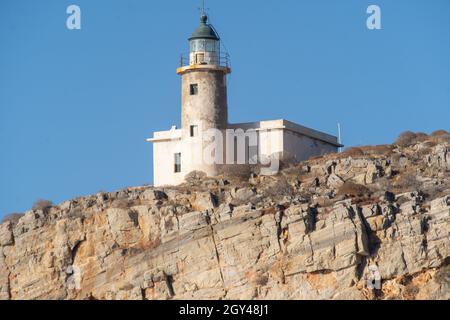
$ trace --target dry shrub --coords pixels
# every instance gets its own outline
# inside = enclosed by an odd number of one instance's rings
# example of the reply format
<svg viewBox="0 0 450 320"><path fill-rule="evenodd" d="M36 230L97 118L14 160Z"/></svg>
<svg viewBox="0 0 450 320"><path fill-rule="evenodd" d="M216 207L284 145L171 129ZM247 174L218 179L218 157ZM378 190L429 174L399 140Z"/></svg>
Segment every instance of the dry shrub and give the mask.
<svg viewBox="0 0 450 320"><path fill-rule="evenodd" d="M263 286L267 285L269 279L267 275L258 275L255 280L255 284L259 286Z"/></svg>
<svg viewBox="0 0 450 320"><path fill-rule="evenodd" d="M436 146L437 145L437 141L436 143L435 139L432 138L432 140L429 140L423 143L423 146L426 148L432 148Z"/></svg>
<svg viewBox="0 0 450 320"><path fill-rule="evenodd" d="M39 199L33 204L32 209L33 211L37 210L48 211L53 205L52 201L41 199Z"/></svg>
<svg viewBox="0 0 450 320"><path fill-rule="evenodd" d="M404 147L411 145L413 142L415 137L415 133L410 131L402 132L395 142L395 144L399 146Z"/></svg>
<svg viewBox="0 0 450 320"><path fill-rule="evenodd" d="M275 199L278 198L286 196L292 196L294 192L294 188L290 185L285 177L280 176L279 178L274 181L274 183L267 187L263 192L263 196L266 197L271 197Z"/></svg>
<svg viewBox="0 0 450 320"><path fill-rule="evenodd" d="M284 176L298 177L300 175L304 173L301 167L297 165L298 166L291 166L288 168L283 169L281 172Z"/></svg>
<svg viewBox="0 0 450 320"><path fill-rule="evenodd" d="M346 195L350 196L359 197L370 194L370 190L366 187L362 185L351 182L345 182L338 190L337 195Z"/></svg>
<svg viewBox="0 0 450 320"><path fill-rule="evenodd" d="M433 132L431 136L433 141L436 143L446 143L450 144L450 133L444 130L439 130L434 132Z"/></svg>
<svg viewBox="0 0 450 320"><path fill-rule="evenodd" d="M294 156L284 156L281 160L280 158L279 167L280 170L284 170L289 169L295 167L298 163L298 162Z"/></svg>
<svg viewBox="0 0 450 320"><path fill-rule="evenodd" d="M417 151L416 154L418 156L421 158L423 158L428 155L432 153L432 151L431 147L427 147L429 146L422 148Z"/></svg>
<svg viewBox="0 0 450 320"><path fill-rule="evenodd" d="M325 161L329 159L331 155L337 158L340 158L335 154L328 154L324 155L321 155L313 156L310 158L308 160L309 163L317 163L319 161ZM339 153L338 155L340 155Z"/></svg>
<svg viewBox="0 0 450 320"><path fill-rule="evenodd" d="M423 142L429 139L429 135L425 133L421 132L417 132L419 133L416 133L416 143L421 142Z"/></svg>
<svg viewBox="0 0 450 320"><path fill-rule="evenodd" d="M193 171L189 173L185 176L186 183L187 182L193 184L198 183L207 178L207 174L205 172L201 171Z"/></svg>
<svg viewBox="0 0 450 320"><path fill-rule="evenodd" d="M174 226L173 220L171 219L166 220L164 221L164 225L166 230L172 230Z"/></svg>
<svg viewBox="0 0 450 320"><path fill-rule="evenodd" d="M414 145L422 142L426 142L430 144L437 143L450 143L450 133L444 130L438 130L429 135L420 132L416 133L409 131L403 132L396 141L395 144L401 147L406 147Z"/></svg>
<svg viewBox="0 0 450 320"><path fill-rule="evenodd" d="M404 288L403 292L403 299L406 300L415 300L417 295L419 292L420 291L418 287L414 285L410 284Z"/></svg>
<svg viewBox="0 0 450 320"><path fill-rule="evenodd" d="M450 133L445 130L441 129L441 130L434 131L431 135L432 137L436 137L443 136L450 134Z"/></svg>
<svg viewBox="0 0 450 320"><path fill-rule="evenodd" d="M364 156L364 152L361 148L357 147L352 147L345 150L344 151L341 155L345 156L346 157L353 157Z"/></svg>
<svg viewBox="0 0 450 320"><path fill-rule="evenodd" d="M113 201L111 205L112 208L121 209L127 209L131 207L132 206L132 202L126 199L117 199Z"/></svg>
<svg viewBox="0 0 450 320"><path fill-rule="evenodd" d="M423 133L415 133L410 131L406 131L406 132L401 133L399 137L397 139L394 144L399 146L402 147L407 147L427 140L429 137L427 134Z"/></svg>
<svg viewBox="0 0 450 320"><path fill-rule="evenodd" d="M444 266L440 269L436 276L436 280L439 284L443 284L445 283L450 284L450 257L448 258L446 258L444 262Z"/></svg>
<svg viewBox="0 0 450 320"><path fill-rule="evenodd" d="M395 187L398 192L403 192L416 191L420 189L422 185L417 179L417 177L415 173L406 173L399 176L398 177L395 182Z"/></svg>
<svg viewBox="0 0 450 320"><path fill-rule="evenodd" d="M219 175L226 179L231 180L243 181L247 181L250 177L252 173L259 173L259 167L255 165L256 166L250 165L225 165L220 167L219 171Z"/></svg>
<svg viewBox="0 0 450 320"><path fill-rule="evenodd" d="M393 146L391 145L377 145L373 146L369 146L361 147L359 148L363 151L364 155L372 155L387 156L391 155L393 150Z"/></svg>
<svg viewBox="0 0 450 320"><path fill-rule="evenodd" d="M368 146L352 147L345 150L341 155L345 157L349 157L350 156L356 158L354 157L373 156L388 156L392 154L393 148L391 145L376 145L374 146Z"/></svg>
<svg viewBox="0 0 450 320"><path fill-rule="evenodd" d="M10 222L14 225L16 225L20 218L24 216L24 214L20 213L12 213L4 216L0 223Z"/></svg>

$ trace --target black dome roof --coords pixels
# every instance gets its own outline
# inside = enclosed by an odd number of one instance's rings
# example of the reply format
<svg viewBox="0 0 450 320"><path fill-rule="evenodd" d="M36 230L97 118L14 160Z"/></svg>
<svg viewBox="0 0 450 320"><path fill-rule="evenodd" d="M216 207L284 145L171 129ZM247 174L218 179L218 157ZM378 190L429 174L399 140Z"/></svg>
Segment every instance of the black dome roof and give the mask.
<svg viewBox="0 0 450 320"><path fill-rule="evenodd" d="M200 39L205 39L220 40L220 39L213 27L209 24L207 23L208 19L209 18L205 15L200 16L200 24L194 32L189 39L189 40Z"/></svg>

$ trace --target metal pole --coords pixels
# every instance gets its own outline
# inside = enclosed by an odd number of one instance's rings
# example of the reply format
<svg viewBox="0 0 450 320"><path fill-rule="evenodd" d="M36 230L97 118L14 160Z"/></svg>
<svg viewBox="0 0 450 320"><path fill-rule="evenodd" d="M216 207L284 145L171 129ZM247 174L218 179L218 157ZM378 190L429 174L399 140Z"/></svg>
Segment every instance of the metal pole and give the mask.
<svg viewBox="0 0 450 320"><path fill-rule="evenodd" d="M341 144L342 144L341 131L341 124L339 123L337 124L338 128L338 143ZM343 152L342 151L342 147L339 147L338 150L339 153Z"/></svg>

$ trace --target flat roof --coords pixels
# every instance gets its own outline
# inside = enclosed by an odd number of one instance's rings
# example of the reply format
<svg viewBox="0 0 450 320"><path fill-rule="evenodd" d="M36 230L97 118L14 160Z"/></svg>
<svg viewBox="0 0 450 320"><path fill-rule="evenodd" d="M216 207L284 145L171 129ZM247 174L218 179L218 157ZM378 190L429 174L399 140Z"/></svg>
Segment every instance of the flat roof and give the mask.
<svg viewBox="0 0 450 320"><path fill-rule="evenodd" d="M171 130L165 131L154 132L154 134L153 138L150 138L145 141L149 142L158 142L167 141L178 140L182 138L182 129L176 129L172 128Z"/></svg>
<svg viewBox="0 0 450 320"><path fill-rule="evenodd" d="M337 137L320 131L305 127L290 121L282 119L277 120L271 120L254 122L231 124L229 124L228 128L239 129L237 128L246 129L255 129L261 131L266 130L270 130L279 129L288 130L298 134L302 135L328 143L338 147L343 147L343 145L339 144Z"/></svg>
<svg viewBox="0 0 450 320"><path fill-rule="evenodd" d="M226 127L232 129L241 129L246 130L253 129L259 131L278 130L286 130L305 136L328 143L337 147L343 147L343 145L339 144L337 137L326 133L302 126L293 122L282 119L277 120L272 120L242 123L230 124ZM172 128L171 130L165 131L154 132L154 137L146 140L149 142L159 142L177 140L182 139L182 129L176 129Z"/></svg>

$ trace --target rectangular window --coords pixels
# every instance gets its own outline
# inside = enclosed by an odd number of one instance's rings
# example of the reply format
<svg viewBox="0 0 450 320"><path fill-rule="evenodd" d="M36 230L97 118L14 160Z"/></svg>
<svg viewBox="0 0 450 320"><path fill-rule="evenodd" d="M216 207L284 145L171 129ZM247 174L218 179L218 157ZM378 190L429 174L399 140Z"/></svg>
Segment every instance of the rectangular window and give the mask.
<svg viewBox="0 0 450 320"><path fill-rule="evenodd" d="M181 153L176 153L174 156L175 160L174 158L175 165L174 163L174 172L176 173L180 173L181 171Z"/></svg>
<svg viewBox="0 0 450 320"><path fill-rule="evenodd" d="M196 64L204 64L205 62L205 57L204 53L199 53L195 55L196 57Z"/></svg>
<svg viewBox="0 0 450 320"><path fill-rule="evenodd" d="M191 84L190 87L190 95L197 95L198 93L198 84Z"/></svg>
<svg viewBox="0 0 450 320"><path fill-rule="evenodd" d="M196 125L191 125L190 128L190 137L194 137L198 136L198 126Z"/></svg>
<svg viewBox="0 0 450 320"><path fill-rule="evenodd" d="M253 165L259 164L258 163L258 147L257 145L255 146L248 145L248 164Z"/></svg>

